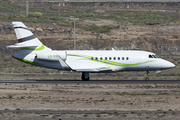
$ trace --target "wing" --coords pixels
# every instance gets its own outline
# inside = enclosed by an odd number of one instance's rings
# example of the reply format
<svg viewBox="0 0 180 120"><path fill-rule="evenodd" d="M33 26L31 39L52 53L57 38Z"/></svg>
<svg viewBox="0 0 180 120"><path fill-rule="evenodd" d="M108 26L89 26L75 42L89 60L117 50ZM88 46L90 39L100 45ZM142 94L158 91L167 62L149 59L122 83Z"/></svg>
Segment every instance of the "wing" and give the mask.
<svg viewBox="0 0 180 120"><path fill-rule="evenodd" d="M113 70L107 67L100 67L102 68L98 68L84 69L75 69L75 71L80 72L111 72Z"/></svg>

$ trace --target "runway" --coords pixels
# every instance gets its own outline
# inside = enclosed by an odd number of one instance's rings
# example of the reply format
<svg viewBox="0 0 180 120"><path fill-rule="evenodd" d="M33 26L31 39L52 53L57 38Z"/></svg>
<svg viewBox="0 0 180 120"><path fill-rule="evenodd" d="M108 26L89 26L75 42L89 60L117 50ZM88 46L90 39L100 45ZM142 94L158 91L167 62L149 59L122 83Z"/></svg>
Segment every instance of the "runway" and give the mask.
<svg viewBox="0 0 180 120"><path fill-rule="evenodd" d="M87 81L77 80L0 80L0 83L30 83L45 84L62 84L60 83L69 84L180 84L180 80L151 80L147 81L143 80L91 80Z"/></svg>
<svg viewBox="0 0 180 120"><path fill-rule="evenodd" d="M67 114L104 114L108 113L106 114L111 113L111 114L116 113L125 114L134 113L132 114L136 113L136 114L140 112L145 113L174 113L172 114L178 113L179 115L180 111L145 111L147 110L139 111L125 111L109 110L101 110L103 111L97 110L84 110L86 111L78 110L0 110L0 113L12 113L10 112L15 113L37 113L52 114L57 114L59 113L64 114L62 113Z"/></svg>

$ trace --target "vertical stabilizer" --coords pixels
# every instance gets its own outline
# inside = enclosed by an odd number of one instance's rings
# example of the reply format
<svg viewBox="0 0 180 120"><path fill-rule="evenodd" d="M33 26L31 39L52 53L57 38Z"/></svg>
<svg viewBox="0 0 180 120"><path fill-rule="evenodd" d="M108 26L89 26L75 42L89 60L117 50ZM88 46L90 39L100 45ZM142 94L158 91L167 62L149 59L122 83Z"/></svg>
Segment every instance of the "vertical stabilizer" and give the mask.
<svg viewBox="0 0 180 120"><path fill-rule="evenodd" d="M12 22L16 36L18 40L18 41L19 42L14 45L7 46L7 47L12 48L22 48L19 50L29 50L34 51L35 49L35 51L39 50L37 51L46 50L50 50L52 49L48 48L41 43L38 38L34 36L32 32L21 22Z"/></svg>
<svg viewBox="0 0 180 120"><path fill-rule="evenodd" d="M34 39L36 38L30 30L21 22L12 22L14 29L15 33L19 43L22 42Z"/></svg>

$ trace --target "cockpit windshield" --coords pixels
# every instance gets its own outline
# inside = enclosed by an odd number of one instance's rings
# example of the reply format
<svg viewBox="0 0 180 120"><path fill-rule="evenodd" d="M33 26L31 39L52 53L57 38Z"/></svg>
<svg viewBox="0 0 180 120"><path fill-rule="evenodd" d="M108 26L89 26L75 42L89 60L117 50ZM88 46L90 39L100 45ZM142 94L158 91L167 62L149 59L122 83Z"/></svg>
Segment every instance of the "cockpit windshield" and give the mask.
<svg viewBox="0 0 180 120"><path fill-rule="evenodd" d="M152 54L153 58L157 58L155 57L157 56L153 55Z"/></svg>
<svg viewBox="0 0 180 120"><path fill-rule="evenodd" d="M149 58L153 58L153 56L151 55L149 55Z"/></svg>
<svg viewBox="0 0 180 120"><path fill-rule="evenodd" d="M149 55L149 58L159 58L159 56L157 55Z"/></svg>
<svg viewBox="0 0 180 120"><path fill-rule="evenodd" d="M155 54L156 58L160 58L157 54L156 56Z"/></svg>

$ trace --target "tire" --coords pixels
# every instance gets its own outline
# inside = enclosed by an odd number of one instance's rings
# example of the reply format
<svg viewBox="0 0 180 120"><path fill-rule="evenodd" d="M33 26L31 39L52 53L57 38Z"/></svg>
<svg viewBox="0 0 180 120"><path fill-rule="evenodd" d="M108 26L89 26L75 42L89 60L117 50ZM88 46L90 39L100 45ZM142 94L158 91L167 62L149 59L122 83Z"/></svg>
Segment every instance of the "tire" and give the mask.
<svg viewBox="0 0 180 120"><path fill-rule="evenodd" d="M86 79L82 77L82 80L85 81L89 81L90 78L89 77Z"/></svg>

